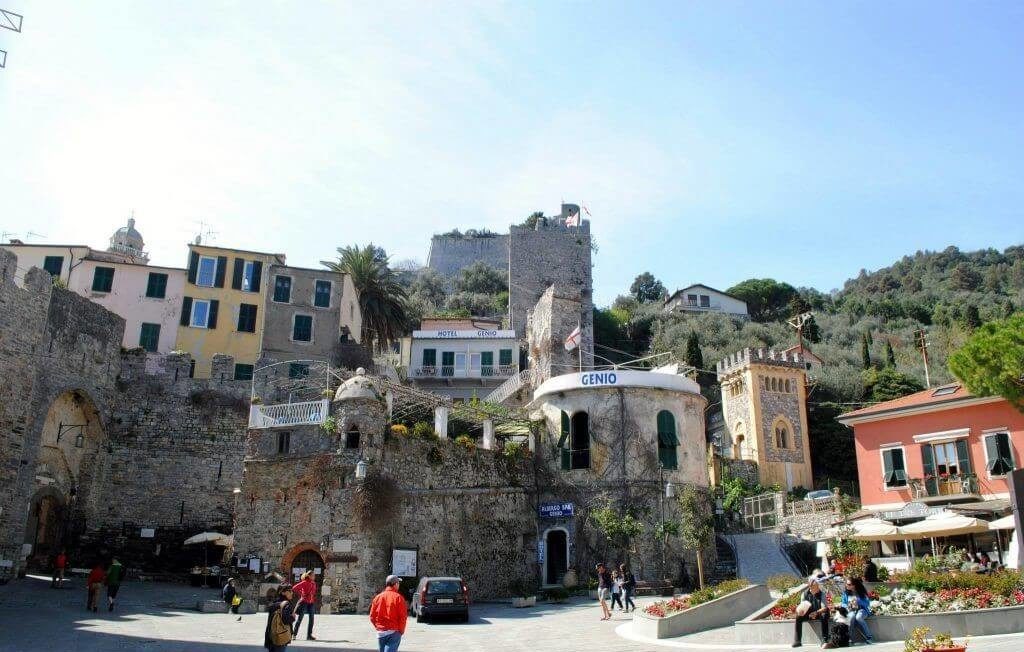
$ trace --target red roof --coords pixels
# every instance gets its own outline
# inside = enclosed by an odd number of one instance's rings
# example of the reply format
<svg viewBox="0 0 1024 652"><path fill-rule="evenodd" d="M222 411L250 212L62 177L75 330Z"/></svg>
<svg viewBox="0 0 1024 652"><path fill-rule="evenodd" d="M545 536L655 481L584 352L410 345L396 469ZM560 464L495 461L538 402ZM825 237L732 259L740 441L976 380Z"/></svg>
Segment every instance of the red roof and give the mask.
<svg viewBox="0 0 1024 652"><path fill-rule="evenodd" d="M837 419L842 422L850 419L888 413L896 414L908 409L963 401L969 399L976 398L959 383L954 383L928 389L896 399L873 405L840 415Z"/></svg>

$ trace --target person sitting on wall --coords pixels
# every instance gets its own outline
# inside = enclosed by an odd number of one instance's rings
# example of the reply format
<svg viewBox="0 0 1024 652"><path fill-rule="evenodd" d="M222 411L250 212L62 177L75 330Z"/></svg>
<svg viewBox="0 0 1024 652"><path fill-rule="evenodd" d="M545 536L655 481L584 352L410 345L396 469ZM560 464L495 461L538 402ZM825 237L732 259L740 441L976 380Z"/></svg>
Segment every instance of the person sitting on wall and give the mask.
<svg viewBox="0 0 1024 652"><path fill-rule="evenodd" d="M802 647L802 632L803 624L810 620L817 620L820 624L822 644L827 644L829 640L829 611L824 593L817 579L811 578L802 599L796 610L795 631L795 640L791 647Z"/></svg>

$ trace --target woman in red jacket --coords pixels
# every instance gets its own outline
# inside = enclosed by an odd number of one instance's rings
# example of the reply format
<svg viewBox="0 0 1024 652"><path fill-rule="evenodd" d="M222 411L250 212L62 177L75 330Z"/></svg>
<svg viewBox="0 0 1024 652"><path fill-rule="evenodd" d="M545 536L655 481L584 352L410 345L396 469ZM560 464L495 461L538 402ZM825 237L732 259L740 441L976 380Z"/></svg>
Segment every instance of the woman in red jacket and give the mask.
<svg viewBox="0 0 1024 652"><path fill-rule="evenodd" d="M400 577L390 574L386 579L386 588L373 598L370 610L370 620L377 631L378 636L379 652L397 652L406 627L408 612L407 604L399 591Z"/></svg>
<svg viewBox="0 0 1024 652"><path fill-rule="evenodd" d="M307 640L316 640L312 634L316 601L317 585L314 579L314 573L311 571L307 571L301 575L301 581L293 586L294 593L300 597L296 609L297 618L293 627L293 636L297 636L302 620L304 614L308 615L307 630Z"/></svg>

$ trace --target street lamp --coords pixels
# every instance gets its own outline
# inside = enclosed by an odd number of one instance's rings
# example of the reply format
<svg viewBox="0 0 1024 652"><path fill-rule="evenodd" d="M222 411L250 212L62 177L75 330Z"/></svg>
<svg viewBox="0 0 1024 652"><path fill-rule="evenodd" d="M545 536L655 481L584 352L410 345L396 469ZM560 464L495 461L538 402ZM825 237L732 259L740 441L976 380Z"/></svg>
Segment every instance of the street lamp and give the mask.
<svg viewBox="0 0 1024 652"><path fill-rule="evenodd" d="M355 478L359 480L365 479L367 475L367 468L368 466L366 462L360 459L355 466Z"/></svg>

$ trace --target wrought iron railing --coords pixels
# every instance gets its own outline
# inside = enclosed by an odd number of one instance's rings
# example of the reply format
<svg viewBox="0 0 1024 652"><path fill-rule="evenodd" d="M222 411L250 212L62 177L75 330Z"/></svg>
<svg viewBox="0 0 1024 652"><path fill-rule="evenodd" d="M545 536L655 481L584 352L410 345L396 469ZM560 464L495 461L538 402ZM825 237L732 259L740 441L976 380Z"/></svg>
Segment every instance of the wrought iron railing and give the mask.
<svg viewBox="0 0 1024 652"><path fill-rule="evenodd" d="M253 429L282 427L302 425L315 425L322 424L328 414L329 406L328 398L323 400L269 405L257 404L251 406L250 410L249 427Z"/></svg>

